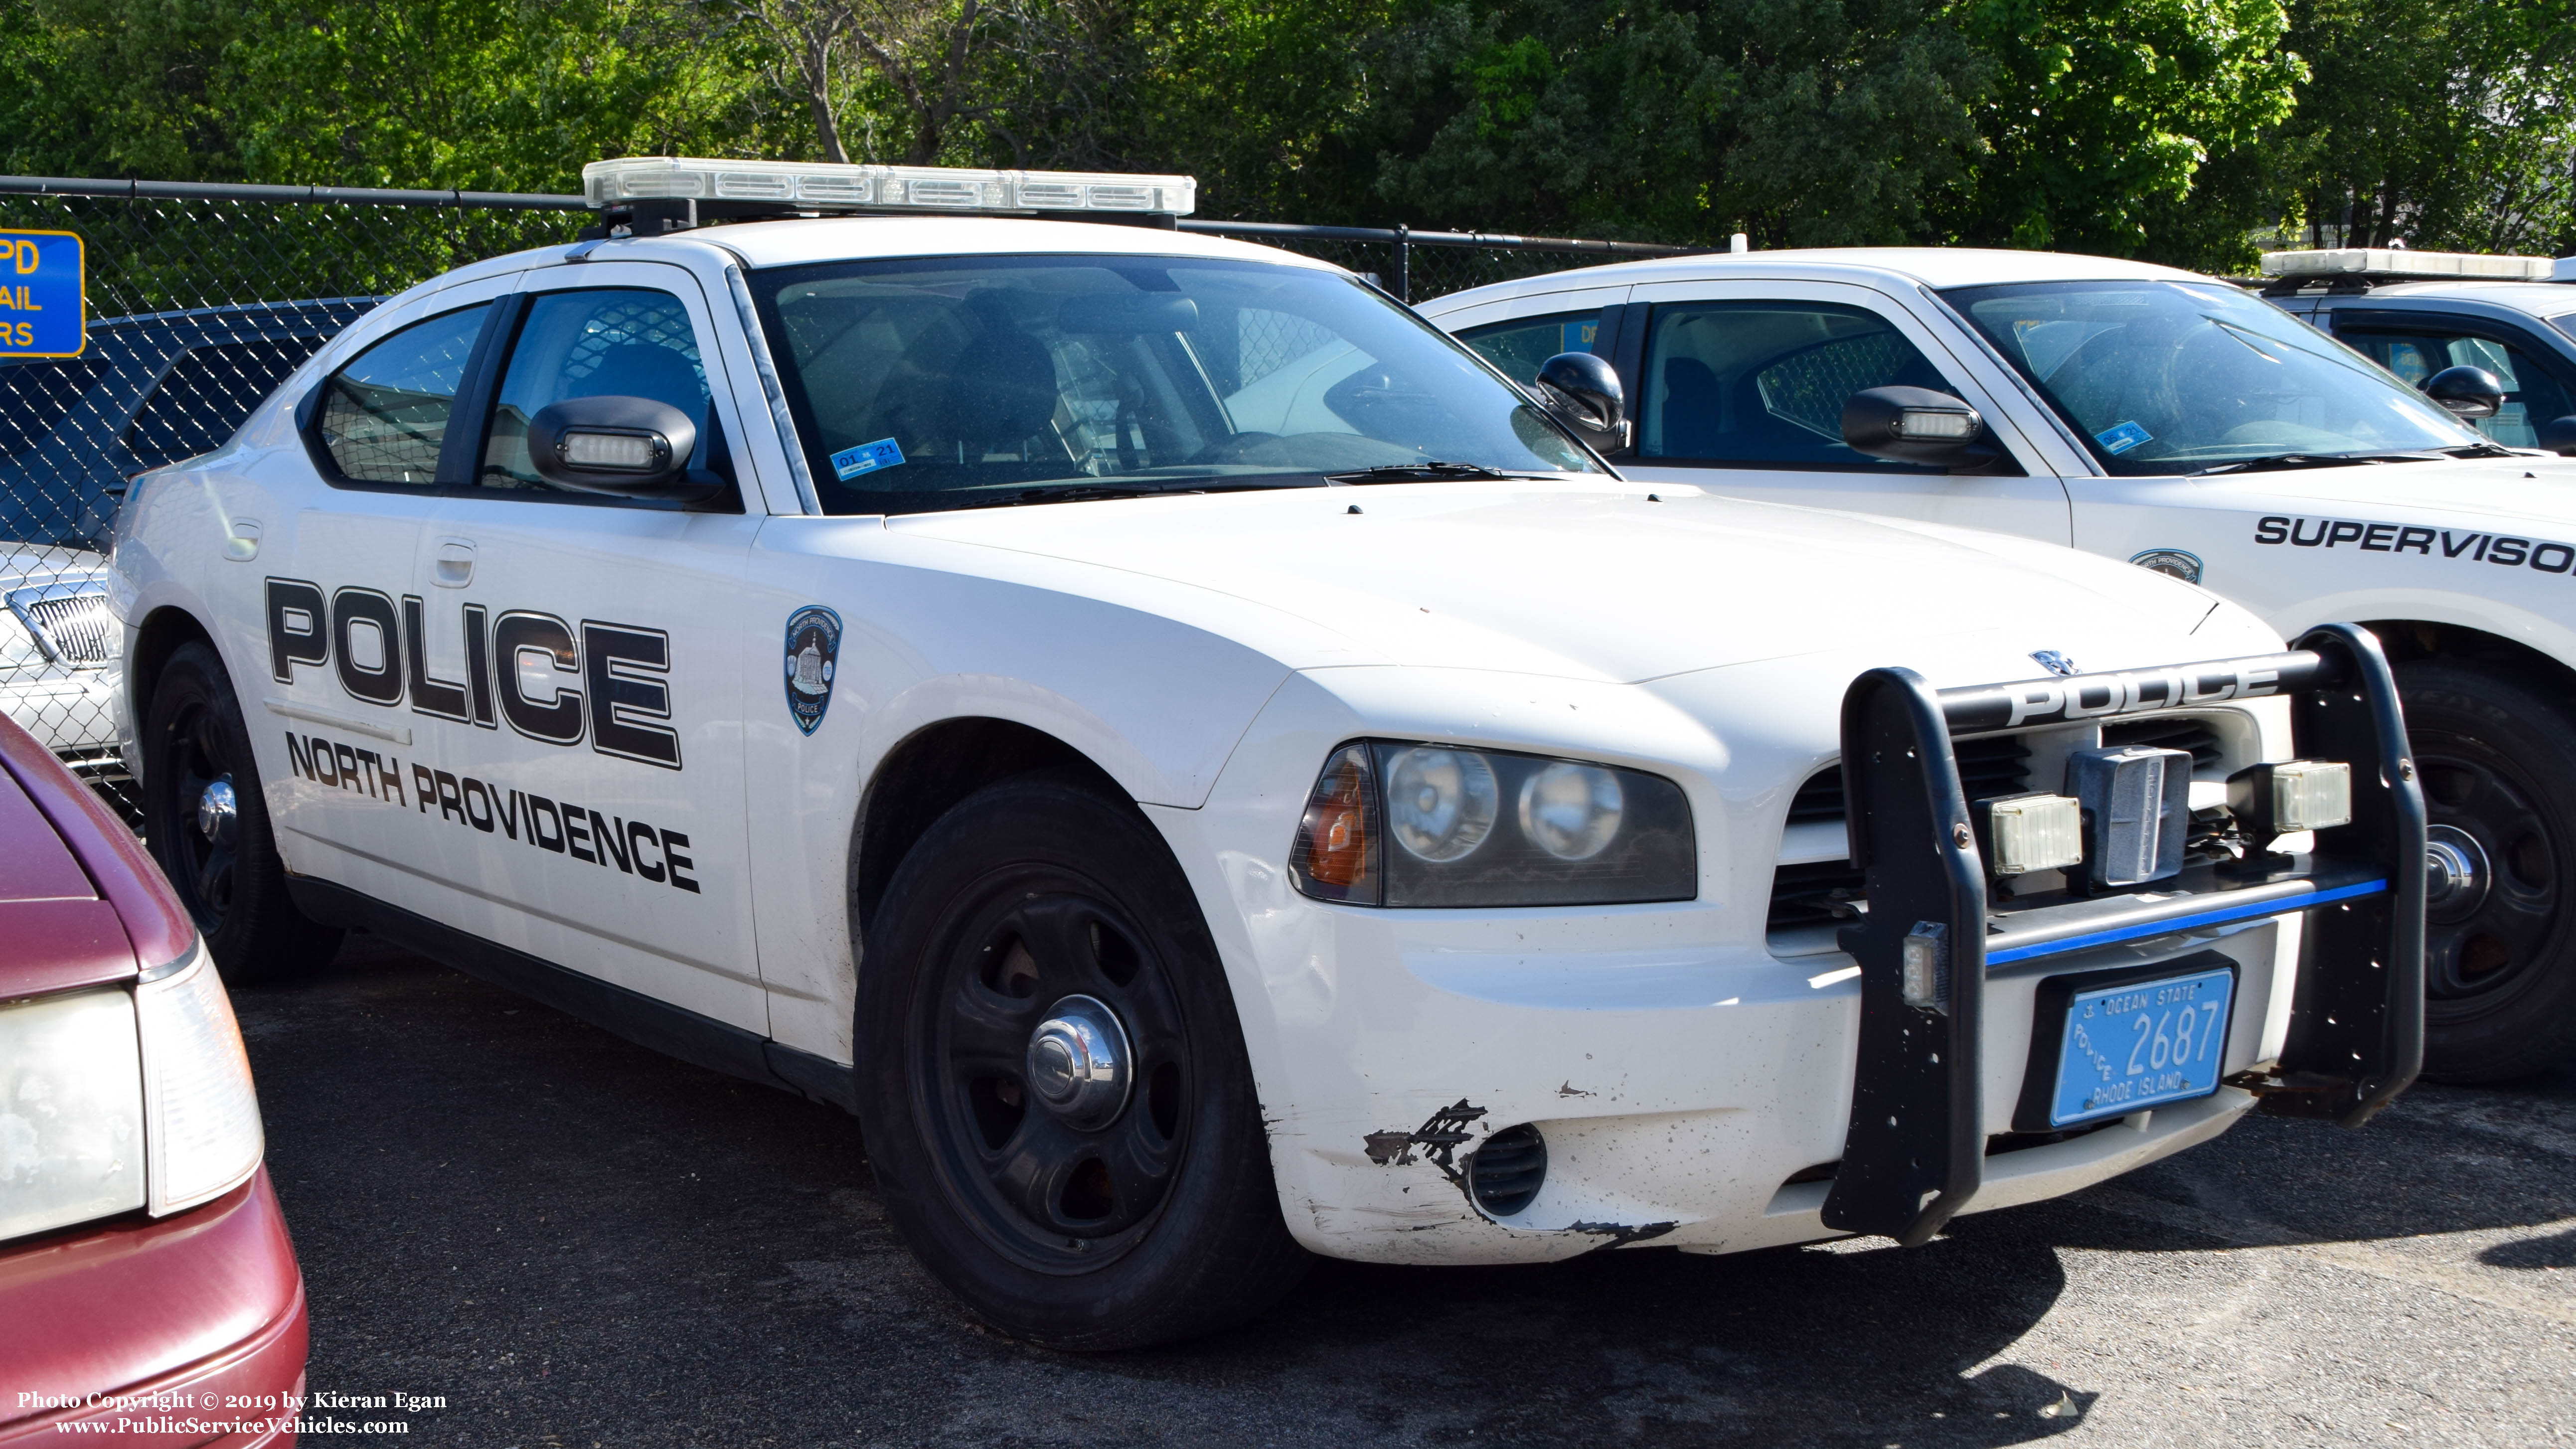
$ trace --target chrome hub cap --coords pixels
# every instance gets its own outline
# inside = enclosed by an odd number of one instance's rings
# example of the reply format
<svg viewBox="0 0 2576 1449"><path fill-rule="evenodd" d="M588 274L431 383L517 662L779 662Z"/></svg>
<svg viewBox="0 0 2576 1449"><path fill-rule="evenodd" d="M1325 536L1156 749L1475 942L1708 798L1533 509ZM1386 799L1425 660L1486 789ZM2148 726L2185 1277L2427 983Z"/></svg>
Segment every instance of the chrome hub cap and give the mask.
<svg viewBox="0 0 2576 1449"><path fill-rule="evenodd" d="M2435 825L2428 828L2426 905L2428 914L2444 920L2457 920L2475 911L2485 900L2492 878L2488 857L2478 841L2466 831L2451 825Z"/></svg>
<svg viewBox="0 0 2576 1449"><path fill-rule="evenodd" d="M1132 1056L1126 1031L1107 1004L1083 994L1062 998L1031 1034L1026 1057L1026 1078L1035 1097L1070 1126L1095 1129L1115 1119L1126 1102L1130 1087Z"/></svg>
<svg viewBox="0 0 2576 1449"><path fill-rule="evenodd" d="M224 842L230 839L237 816L237 796L228 774L209 782L201 792L196 807L196 825L201 835L210 842Z"/></svg>

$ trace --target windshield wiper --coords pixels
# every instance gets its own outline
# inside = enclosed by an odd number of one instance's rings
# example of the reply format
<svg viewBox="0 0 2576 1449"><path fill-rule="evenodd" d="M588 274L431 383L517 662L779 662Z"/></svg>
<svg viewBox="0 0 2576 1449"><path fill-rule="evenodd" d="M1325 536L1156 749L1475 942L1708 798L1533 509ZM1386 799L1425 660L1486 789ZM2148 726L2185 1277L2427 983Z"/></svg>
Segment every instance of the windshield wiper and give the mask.
<svg viewBox="0 0 2576 1449"><path fill-rule="evenodd" d="M1425 460L1420 462L1371 466L1363 469L1323 475L1332 483L1345 484L1449 478L1481 478L1498 479L1520 476L1474 463L1434 460Z"/></svg>
<svg viewBox="0 0 2576 1449"><path fill-rule="evenodd" d="M2187 476L2201 476L2244 471L2275 471L2307 468L2424 461L2431 461L2441 455L2427 452L2382 454L2316 454L2288 453L2227 462L2196 470Z"/></svg>
<svg viewBox="0 0 2576 1449"><path fill-rule="evenodd" d="M2465 459L2506 457L2519 456L2516 450L2490 441L2439 450L2452 457Z"/></svg>

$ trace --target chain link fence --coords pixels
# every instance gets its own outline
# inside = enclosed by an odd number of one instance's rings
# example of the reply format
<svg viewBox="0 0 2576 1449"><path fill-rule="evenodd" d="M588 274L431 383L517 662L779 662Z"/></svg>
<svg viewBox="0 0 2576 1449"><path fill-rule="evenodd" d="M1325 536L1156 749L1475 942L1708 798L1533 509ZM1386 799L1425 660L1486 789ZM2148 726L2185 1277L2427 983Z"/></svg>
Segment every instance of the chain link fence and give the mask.
<svg viewBox="0 0 2576 1449"><path fill-rule="evenodd" d="M571 242L593 220L581 197L0 177L0 231L73 232L84 242L88 323L86 349L73 359L0 359L0 687L0 709L55 750L131 821L140 821L140 799L119 756L120 631L108 611L104 557L116 509L130 480L146 471L217 448L298 364L382 299L455 267L507 252ZM1336 262L1408 301L1536 273L1685 250L1628 243L1260 223L1184 221L1187 231L1233 236Z"/></svg>

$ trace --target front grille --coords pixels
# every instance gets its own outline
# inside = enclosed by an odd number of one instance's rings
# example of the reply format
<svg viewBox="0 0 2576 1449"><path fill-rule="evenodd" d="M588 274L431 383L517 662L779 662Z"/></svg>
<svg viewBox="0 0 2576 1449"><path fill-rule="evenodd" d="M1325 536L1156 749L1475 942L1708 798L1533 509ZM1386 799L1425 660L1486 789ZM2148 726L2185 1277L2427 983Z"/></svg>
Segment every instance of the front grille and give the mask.
<svg viewBox="0 0 2576 1449"><path fill-rule="evenodd" d="M1966 795L1971 801L2025 791L2031 751L2018 736L2004 735L1957 741L1953 747ZM1795 824L1844 819L1845 803L1842 773L1838 764L1819 771L1798 790L1791 803L1787 823Z"/></svg>
<svg viewBox="0 0 2576 1449"><path fill-rule="evenodd" d="M1780 865L1776 870L1766 926L1771 931L1826 924L1858 915L1853 905L1865 897L1865 874L1846 860Z"/></svg>
<svg viewBox="0 0 2576 1449"><path fill-rule="evenodd" d="M2183 750L2193 755L2195 773L2216 767L2222 760L2222 746L2216 731L2207 721L2187 718L2161 719L2147 718L2107 723L2102 728L2102 745L2107 748L2136 745Z"/></svg>
<svg viewBox="0 0 2576 1449"><path fill-rule="evenodd" d="M1854 904L1865 897L1863 873L1844 859L1778 866L1766 923L1769 931L1820 925L1855 916ZM2019 793L2028 788L2030 749L2018 736L1990 736L1955 742L1953 747L1966 795L1972 800ZM1843 778L1839 764L1818 771L1795 793L1788 816L1789 825L1843 820L1845 808Z"/></svg>
<svg viewBox="0 0 2576 1449"><path fill-rule="evenodd" d="M8 603L53 662L76 665L101 665L115 660L120 632L103 590L89 589L75 591L59 585L19 590L9 595Z"/></svg>
<svg viewBox="0 0 2576 1449"><path fill-rule="evenodd" d="M1525 1209L1536 1196L1544 1180L1547 1162L1544 1141L1534 1125L1522 1124L1492 1133L1467 1161L1470 1190L1478 1206L1493 1217L1508 1217Z"/></svg>

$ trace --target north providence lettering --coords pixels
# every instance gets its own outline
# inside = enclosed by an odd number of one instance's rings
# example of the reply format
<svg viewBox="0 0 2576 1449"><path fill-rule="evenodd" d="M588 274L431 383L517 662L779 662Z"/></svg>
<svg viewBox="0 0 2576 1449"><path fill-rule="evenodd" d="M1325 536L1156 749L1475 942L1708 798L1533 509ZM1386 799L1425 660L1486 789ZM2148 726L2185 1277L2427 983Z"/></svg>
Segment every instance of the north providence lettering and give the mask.
<svg viewBox="0 0 2576 1449"><path fill-rule="evenodd" d="M331 668L345 694L363 703L399 710L407 700L414 713L491 730L506 725L524 738L566 748L588 742L595 752L673 770L683 768L678 734L660 722L671 719L669 635L660 629L588 619L575 626L548 612L461 604L457 622L466 676L462 681L434 678L429 657L427 605L419 595L392 596L372 588L344 585L328 597L312 582L272 577L265 579L266 629L275 680L292 686L297 665Z"/></svg>
<svg viewBox="0 0 2576 1449"><path fill-rule="evenodd" d="M397 805L411 804L423 816L435 806L442 819L606 868L612 864L624 873L694 894L699 893L688 835L589 808L414 763L406 773L398 759L360 747L288 731L286 737L291 769L296 777Z"/></svg>
<svg viewBox="0 0 2576 1449"><path fill-rule="evenodd" d="M2363 551L2386 553L2413 552L2430 558L2437 549L2444 559L2464 559L2507 567L2528 567L2544 573L2567 574L2576 563L2576 546L2559 542L2382 522L2268 516L2258 520L2254 536L2257 544L2332 548L2349 544Z"/></svg>

